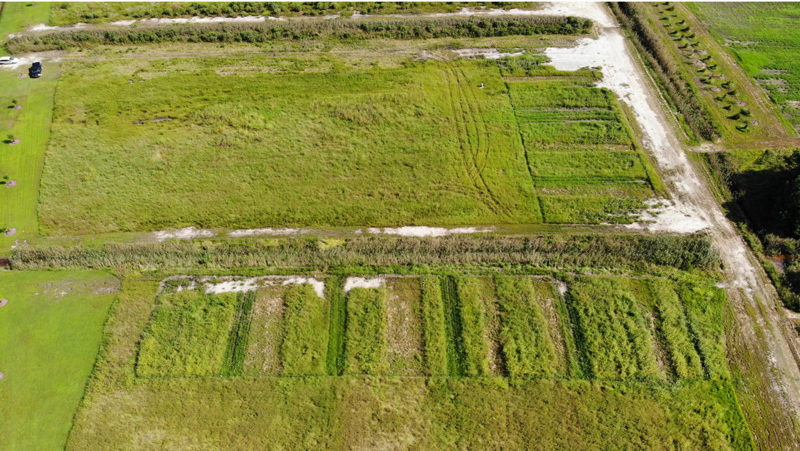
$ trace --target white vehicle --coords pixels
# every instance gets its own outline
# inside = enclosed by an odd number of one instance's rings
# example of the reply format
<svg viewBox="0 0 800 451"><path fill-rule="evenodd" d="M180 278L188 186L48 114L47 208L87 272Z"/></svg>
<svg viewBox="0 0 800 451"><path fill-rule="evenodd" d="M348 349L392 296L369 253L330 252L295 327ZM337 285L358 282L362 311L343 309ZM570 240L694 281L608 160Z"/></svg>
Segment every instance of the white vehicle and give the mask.
<svg viewBox="0 0 800 451"><path fill-rule="evenodd" d="M0 65L11 65L16 64L20 61L16 58L11 57L5 56L7 57L0 57Z"/></svg>

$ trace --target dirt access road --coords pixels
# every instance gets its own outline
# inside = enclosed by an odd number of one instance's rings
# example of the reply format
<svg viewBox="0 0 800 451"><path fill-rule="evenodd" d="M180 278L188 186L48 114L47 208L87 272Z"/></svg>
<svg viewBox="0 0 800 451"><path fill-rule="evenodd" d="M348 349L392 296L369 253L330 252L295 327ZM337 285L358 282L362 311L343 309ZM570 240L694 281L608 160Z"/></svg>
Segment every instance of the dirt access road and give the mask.
<svg viewBox="0 0 800 451"><path fill-rule="evenodd" d="M757 445L764 449L800 449L797 430L800 423L800 378L798 334L786 318L776 292L756 258L746 245L734 226L726 217L706 181L688 159L681 142L666 115L661 97L640 65L624 35L605 6L598 3L559 4L546 5L541 14L587 16L595 21L598 39L582 39L574 49L548 49L547 53L558 69L571 70L586 66L601 66L605 77L599 85L614 90L631 109L641 128L643 145L649 150L674 198L670 207L653 223L638 226L654 231L688 232L693 228L706 229L711 235L720 253L727 278L727 294L735 316L732 334L728 337L731 365L737 378L740 401L751 424Z"/></svg>

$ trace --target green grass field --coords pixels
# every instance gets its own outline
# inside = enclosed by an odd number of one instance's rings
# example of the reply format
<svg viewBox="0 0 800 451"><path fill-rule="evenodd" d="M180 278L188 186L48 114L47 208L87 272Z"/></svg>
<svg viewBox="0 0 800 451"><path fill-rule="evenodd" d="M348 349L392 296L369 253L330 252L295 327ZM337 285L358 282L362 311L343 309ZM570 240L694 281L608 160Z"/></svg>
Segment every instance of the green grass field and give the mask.
<svg viewBox="0 0 800 451"><path fill-rule="evenodd" d="M797 47L800 43L800 31L797 26L797 18L800 13L800 5L790 2L761 4L751 3L739 3L731 5L725 5L713 3L697 3L696 6L710 25L711 30L725 43L747 73L760 85L768 91L770 97L782 110L784 114L796 129L800 129L800 52Z"/></svg>
<svg viewBox="0 0 800 451"><path fill-rule="evenodd" d="M644 207L642 200L661 194L660 182L635 142L626 119L613 94L576 81L505 81L496 61L407 62L398 67L372 67L327 55L305 57L140 60L67 64L56 97L53 131L43 176L40 214L43 230L49 234L77 234L149 230L194 225L204 227L445 225L468 224L628 222L627 213ZM262 67L258 71L229 73L231 66Z"/></svg>
<svg viewBox="0 0 800 451"><path fill-rule="evenodd" d="M219 352L203 352L203 359L221 354L239 320L251 324L247 354L252 362L253 350L273 354L264 343L284 344L280 356L284 370L222 378L207 372L176 378L142 378L134 368L165 315L157 311L169 305L179 307L184 317L202 304L208 312L205 318L217 318L211 305L224 295L204 296L197 290L161 294L151 315L158 278L152 275L128 277L109 323L109 335L83 408L78 412L68 448L151 445L161 447L184 446L215 447L303 446L339 449L399 442L424 448L470 447L517 447L533 437L547 446L660 448L663 442L690 449L747 449L752 445L727 373L711 371L714 359L726 357L719 313L724 294L707 281L584 277L569 282L568 302L577 315L579 328L565 333L577 336L581 355L598 370L589 377L555 375L557 359L552 330L574 322L569 313L550 305L555 292L552 280L526 277L491 277L389 278L384 288L356 288L347 293L344 376L324 376L325 342L329 339L324 303L309 285L286 286L276 282L258 287L250 317L239 316L221 332L209 335L210 327L185 327L186 335L206 350L211 336ZM437 290L449 290L459 328L446 327L432 310L424 305L405 313L416 317L429 350L436 334L456 332L461 351L455 377L407 377L393 373L388 360L397 337L390 336L397 303L435 303ZM708 373L669 381L646 346L636 347L637 340L647 343L661 342L661 328L683 335L682 340L697 339ZM603 366L609 351L591 345L592 330L616 331L625 320L637 336L605 332L609 350L620 349L638 368ZM651 328L645 320L658 302L654 293L669 293L671 304L682 306L679 322L656 320ZM489 375L489 348L496 339L512 379ZM627 316L591 314L580 304L582 297L593 297L611 312L628 312ZM287 330L283 339L260 340L265 316L277 315L271 330ZM491 335L490 302L499 302L499 334ZM183 362L185 353L172 353L174 362ZM447 361L444 349L438 352L440 366ZM567 417L572 428L558 427ZM179 349L188 340L172 341ZM352 373L378 373L374 376L348 375ZM306 357L318 354L317 365ZM271 299L281 299L282 309Z"/></svg>
<svg viewBox="0 0 800 451"><path fill-rule="evenodd" d="M8 304L0 309L0 372L4 372L4 379L0 381L0 401L2 405L0 450L62 449L72 426L72 421L93 368L101 342L103 328L118 285L117 280L107 273L94 271L61 271L57 272L0 272L0 298L8 298Z"/></svg>

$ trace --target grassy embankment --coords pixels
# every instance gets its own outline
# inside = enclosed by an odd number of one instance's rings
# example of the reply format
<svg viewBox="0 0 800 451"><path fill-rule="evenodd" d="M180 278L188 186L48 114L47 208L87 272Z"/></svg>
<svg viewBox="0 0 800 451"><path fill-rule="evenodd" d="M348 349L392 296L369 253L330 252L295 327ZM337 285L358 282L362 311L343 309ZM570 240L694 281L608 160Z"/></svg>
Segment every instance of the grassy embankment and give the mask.
<svg viewBox="0 0 800 451"><path fill-rule="evenodd" d="M62 449L72 426L72 421L93 368L103 334L103 328L117 288L117 281L107 273L95 271L63 271L59 272L0 272L0 298L7 298L9 303L0 309L0 372L5 373L0 383L0 402L3 406L0 424L3 438L0 442L0 450Z"/></svg>

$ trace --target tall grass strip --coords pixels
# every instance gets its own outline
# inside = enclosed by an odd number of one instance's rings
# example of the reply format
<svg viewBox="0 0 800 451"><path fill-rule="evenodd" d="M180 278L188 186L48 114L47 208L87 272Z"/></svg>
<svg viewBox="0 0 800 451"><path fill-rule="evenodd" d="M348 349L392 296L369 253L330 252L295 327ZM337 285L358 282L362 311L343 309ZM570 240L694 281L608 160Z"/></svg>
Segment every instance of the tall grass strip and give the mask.
<svg viewBox="0 0 800 451"><path fill-rule="evenodd" d="M326 301L318 296L310 284L292 286L285 294L285 334L281 349L281 353L284 375L323 375L327 373L326 368L327 345L329 333L328 318L328 309Z"/></svg>
<svg viewBox="0 0 800 451"><path fill-rule="evenodd" d="M237 297L237 311L230 332L223 365L220 374L226 377L232 377L241 375L243 371L245 358L247 354L248 342L248 338L252 320L251 313L256 296L256 291L249 291L247 292L239 293Z"/></svg>
<svg viewBox="0 0 800 451"><path fill-rule="evenodd" d="M526 277L495 277L502 316L501 340L508 373L512 377L520 377L543 378L552 376L554 371L555 357L554 347L548 335L547 323L533 287L531 279Z"/></svg>
<svg viewBox="0 0 800 451"><path fill-rule="evenodd" d="M474 277L458 277L457 282L457 289L461 316L463 349L464 353L464 373L468 376L482 376L489 375L489 352L486 334L484 304L481 298L480 288L478 279Z"/></svg>
<svg viewBox="0 0 800 451"><path fill-rule="evenodd" d="M347 295L347 329L345 345L345 352L346 372L350 374L363 374L376 375L383 374L388 370L386 329L387 325L386 308L387 290L383 288L354 288Z"/></svg>
<svg viewBox="0 0 800 451"><path fill-rule="evenodd" d="M439 278L435 276L423 276L420 281L422 294L423 334L425 350L425 363L429 376L440 376L448 374L447 338L446 337L445 316L442 297L442 288Z"/></svg>
<svg viewBox="0 0 800 451"><path fill-rule="evenodd" d="M465 375L465 356L464 345L462 340L463 334L463 329L461 319L457 282L455 276L449 275L440 277L442 302L444 309L444 319L446 342L447 372L448 376L459 377Z"/></svg>
<svg viewBox="0 0 800 451"><path fill-rule="evenodd" d="M325 279L325 294L327 299L330 304L331 313L327 355L326 362L327 370L329 375L339 375L343 374L345 366L344 352L345 350L345 334L347 318L347 304L344 290L345 276L334 276Z"/></svg>

